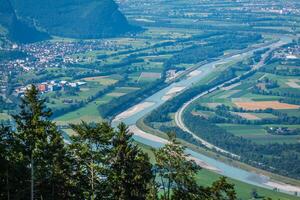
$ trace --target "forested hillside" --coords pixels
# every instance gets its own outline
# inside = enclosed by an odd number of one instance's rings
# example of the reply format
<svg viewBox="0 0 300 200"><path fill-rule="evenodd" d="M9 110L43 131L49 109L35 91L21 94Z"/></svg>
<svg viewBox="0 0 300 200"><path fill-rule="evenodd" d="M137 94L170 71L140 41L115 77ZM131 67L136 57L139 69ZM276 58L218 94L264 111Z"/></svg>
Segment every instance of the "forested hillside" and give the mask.
<svg viewBox="0 0 300 200"><path fill-rule="evenodd" d="M99 1L95 0L64 0L60 1L46 0L11 0L12 4L16 11L18 17L26 21L26 23L34 25L52 35L75 38L97 38L113 36L127 32L132 28L128 23L125 17L118 9L118 5L112 0L103 0Z"/></svg>
<svg viewBox="0 0 300 200"><path fill-rule="evenodd" d="M0 34L8 39L18 42L31 42L36 41L47 38L47 34L39 32L33 27L31 27L27 25L21 21L16 17L15 12L9 0L0 0Z"/></svg>

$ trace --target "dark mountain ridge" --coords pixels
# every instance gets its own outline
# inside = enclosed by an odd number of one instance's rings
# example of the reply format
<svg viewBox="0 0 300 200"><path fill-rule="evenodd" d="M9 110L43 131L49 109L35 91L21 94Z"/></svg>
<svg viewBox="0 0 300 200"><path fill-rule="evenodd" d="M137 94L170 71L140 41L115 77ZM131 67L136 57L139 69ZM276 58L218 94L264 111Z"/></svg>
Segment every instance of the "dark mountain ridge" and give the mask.
<svg viewBox="0 0 300 200"><path fill-rule="evenodd" d="M1 34L8 39L17 42L27 43L28 42L33 42L49 38L48 34L37 31L35 28L28 25L21 21L17 18L14 10L9 0L0 0L0 25L5 31L2 30Z"/></svg>
<svg viewBox="0 0 300 200"><path fill-rule="evenodd" d="M24 43L33 42L49 38L49 35L72 38L87 39L92 39L117 36L132 31L138 30L138 28L130 25L125 17L118 9L118 5L112 0L59 0L61 1L51 0L0 0L0 35L2 39L4 37L14 42L19 42Z"/></svg>
<svg viewBox="0 0 300 200"><path fill-rule="evenodd" d="M17 17L26 21L26 23L34 26L41 30L45 31L51 35L54 35L64 37L88 39L94 38L111 37L123 34L134 29L134 27L128 24L127 20L124 16L118 9L118 5L112 0L62 0L58 1L48 0L10 0L16 12Z"/></svg>

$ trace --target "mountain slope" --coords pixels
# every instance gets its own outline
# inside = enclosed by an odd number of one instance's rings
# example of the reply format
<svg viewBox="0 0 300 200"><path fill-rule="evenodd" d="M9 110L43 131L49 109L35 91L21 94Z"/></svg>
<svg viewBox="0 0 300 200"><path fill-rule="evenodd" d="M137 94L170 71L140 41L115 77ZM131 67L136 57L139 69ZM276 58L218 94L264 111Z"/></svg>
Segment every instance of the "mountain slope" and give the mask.
<svg viewBox="0 0 300 200"><path fill-rule="evenodd" d="M28 23L32 24L52 35L75 38L97 38L115 36L132 30L132 26L129 25L126 19L118 9L118 5L112 0L62 0L58 1L50 0L11 0L14 8L18 17L23 19Z"/></svg>
<svg viewBox="0 0 300 200"><path fill-rule="evenodd" d="M30 42L34 42L43 39L48 38L48 34L42 33L38 31L34 28L29 26L17 19L13 8L9 0L0 0L0 31L1 36L9 39L16 42L24 42L22 43Z"/></svg>

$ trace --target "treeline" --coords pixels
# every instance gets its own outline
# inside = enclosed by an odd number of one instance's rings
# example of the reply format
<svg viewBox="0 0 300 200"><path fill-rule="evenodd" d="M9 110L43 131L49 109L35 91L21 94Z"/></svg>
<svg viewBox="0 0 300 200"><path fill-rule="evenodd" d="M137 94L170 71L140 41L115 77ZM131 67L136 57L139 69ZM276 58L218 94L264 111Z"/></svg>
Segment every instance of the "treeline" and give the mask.
<svg viewBox="0 0 300 200"><path fill-rule="evenodd" d="M286 93L283 89L283 91L279 90L266 90L256 86L252 88L251 92L255 94L267 95L274 96L286 97L295 98L300 98L300 93L296 93L296 92L294 93L287 90Z"/></svg>
<svg viewBox="0 0 300 200"><path fill-rule="evenodd" d="M218 37L217 42L215 37L214 40L208 41L208 43L199 45L195 45L189 48L184 49L179 53L173 56L164 63L165 68L169 68L173 65L183 63L196 63L223 55L225 50L236 49L242 49L248 47L248 45L261 39L261 35L257 34L238 34L240 35L232 34L225 34Z"/></svg>
<svg viewBox="0 0 300 200"><path fill-rule="evenodd" d="M160 27L173 28L192 29L197 29L207 31L205 30L218 31L224 31L231 32L236 34L241 32L245 32L254 33L252 32L259 33L264 33L283 34L291 34L291 32L286 30L272 29L257 28L252 26L219 26L208 24L200 23L194 24L196 23L190 24L175 24L168 22L164 20L156 20L156 22L154 23L147 23L146 26L149 27ZM239 18L244 14L242 14L237 17ZM249 19L248 21L245 23L249 23ZM222 20L224 20L223 17ZM138 23L141 24L143 23Z"/></svg>
<svg viewBox="0 0 300 200"><path fill-rule="evenodd" d="M40 200L59 200L72 199L76 200L89 199L96 200L100 199L111 200L213 200L237 200L234 186L228 183L224 177L207 187L200 186L195 177L201 168L192 160L186 158L190 155L185 154L185 147L178 143L173 133L169 135L169 143L157 150L153 150L155 163L151 163L148 154L146 154L133 142L132 135L124 124L120 124L116 130L106 123L88 124L83 122L78 125L70 125L75 133L66 144L56 125L49 118L52 112L45 107L45 100L39 98L38 90L33 86L25 95L20 106L20 113L13 117L17 127L1 126L0 131L0 199L27 200L31 199Z"/></svg>
<svg viewBox="0 0 300 200"><path fill-rule="evenodd" d="M241 161L262 169L276 173L298 179L300 178L300 167L298 163L300 163L300 144L277 144L279 143L271 144L263 144L265 145L258 144L246 139L234 135L219 127L212 123L193 115L189 112L184 112L184 122L192 132L196 134L200 137L209 142L219 147L227 150L241 156Z"/></svg>
<svg viewBox="0 0 300 200"><path fill-rule="evenodd" d="M280 99L279 102L291 104L300 105L300 99L298 98L282 98L284 99Z"/></svg>
<svg viewBox="0 0 300 200"><path fill-rule="evenodd" d="M254 52L253 55L253 59L255 62L259 62L262 58L262 55L266 53L266 52L270 50L270 48L264 48L266 49L259 50Z"/></svg>
<svg viewBox="0 0 300 200"><path fill-rule="evenodd" d="M288 76L300 76L300 69L291 65L282 66L281 63L275 63L268 65L259 69L260 72L269 73L277 75ZM299 66L300 65L300 61L298 65ZM293 65L296 66L297 66L297 65Z"/></svg>
<svg viewBox="0 0 300 200"><path fill-rule="evenodd" d="M170 121L172 120L170 116L169 115L170 113L175 112L182 106L183 102L186 102L203 92L208 91L212 88L230 80L236 77L236 72L240 70L243 70L245 68L239 68L235 66L235 67L229 69L224 72L224 74L220 74L219 76L208 83L209 84L195 86L185 91L174 98L173 98L165 103L157 109L156 110L152 112L144 119L145 123L151 124L151 122L165 122ZM238 81L243 80L254 74L256 72L251 71L250 72L243 75L235 81L231 81L228 85L233 84Z"/></svg>
<svg viewBox="0 0 300 200"><path fill-rule="evenodd" d="M164 47L174 46L180 43L182 43L192 41L197 41L205 39L216 36L223 35L224 33L220 31L212 31L214 32L203 33L205 34L196 35L190 36L192 37L178 39L174 41L170 41L158 43L151 46L146 47L137 49L134 49L122 51L108 55L105 55L107 54L97 56L97 59L105 59L109 57L111 57L129 54L131 55L135 55L135 57L149 56L154 55L161 55L165 54L178 52L177 50L175 51L168 51L150 52L148 53L142 52L150 49L154 49ZM141 52L143 53L138 53Z"/></svg>
<svg viewBox="0 0 300 200"><path fill-rule="evenodd" d="M263 109L252 111L254 110L246 110L242 108L231 107L223 105L218 106L214 109L207 107L199 105L198 105L194 107L196 111L207 111L214 112L213 116L206 117L202 117L202 119L208 120L209 122L214 123L223 123L242 124L253 125L274 124L294 125L300 123L300 118L296 116L290 116L285 113L272 109L267 109L261 110ZM249 120L242 117L236 114L235 112L242 113L267 113L276 116L276 118L266 118L255 120Z"/></svg>

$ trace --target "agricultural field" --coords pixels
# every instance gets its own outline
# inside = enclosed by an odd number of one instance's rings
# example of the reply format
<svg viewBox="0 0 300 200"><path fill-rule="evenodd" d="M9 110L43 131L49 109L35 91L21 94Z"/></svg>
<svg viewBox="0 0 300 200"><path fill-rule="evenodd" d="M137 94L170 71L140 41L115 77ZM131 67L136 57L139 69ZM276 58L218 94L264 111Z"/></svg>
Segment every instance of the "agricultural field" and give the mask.
<svg viewBox="0 0 300 200"><path fill-rule="evenodd" d="M274 67L274 63L266 65L252 76L238 83L222 88L199 99L190 108L192 115L208 120L234 135L242 137L261 144L272 143L300 143L300 135L296 133L300 126L299 115L300 117L300 106L299 102L300 94L300 88L298 88L299 80L300 76L288 72L277 74L277 70L272 73L268 69ZM282 132L295 132L295 134L276 133L271 133L266 130L270 127L288 129ZM281 64L282 68L290 69L289 59ZM282 49L276 51L282 52L286 46ZM273 56L278 54L273 52ZM272 62L272 58L267 62Z"/></svg>
<svg viewBox="0 0 300 200"><path fill-rule="evenodd" d="M48 105L50 108L57 109L65 108L69 106L71 104L75 104L81 102L87 102L89 98L91 98L108 87L118 82L119 80L114 78L106 77L89 77L91 78L86 78L72 81L75 82L82 82L85 84L81 86L77 86L73 88L72 87L68 88L65 87L59 91L48 92L43 95L43 97L48 99Z"/></svg>
<svg viewBox="0 0 300 200"><path fill-rule="evenodd" d="M228 124L219 124L220 127L233 134L237 136L243 137L247 139L251 140L259 144L276 143L299 143L300 141L300 137L296 135L282 136L284 135L271 135L266 131L266 127L269 126L274 126L272 125L248 125ZM295 125L291 126L287 126L293 129L300 128L300 125Z"/></svg>
<svg viewBox="0 0 300 200"><path fill-rule="evenodd" d="M234 104L239 108L241 108L247 110L264 110L269 108L277 110L291 110L300 108L300 106L296 105L289 104L283 103L281 103L277 101L256 101L252 102L242 101L234 102Z"/></svg>

